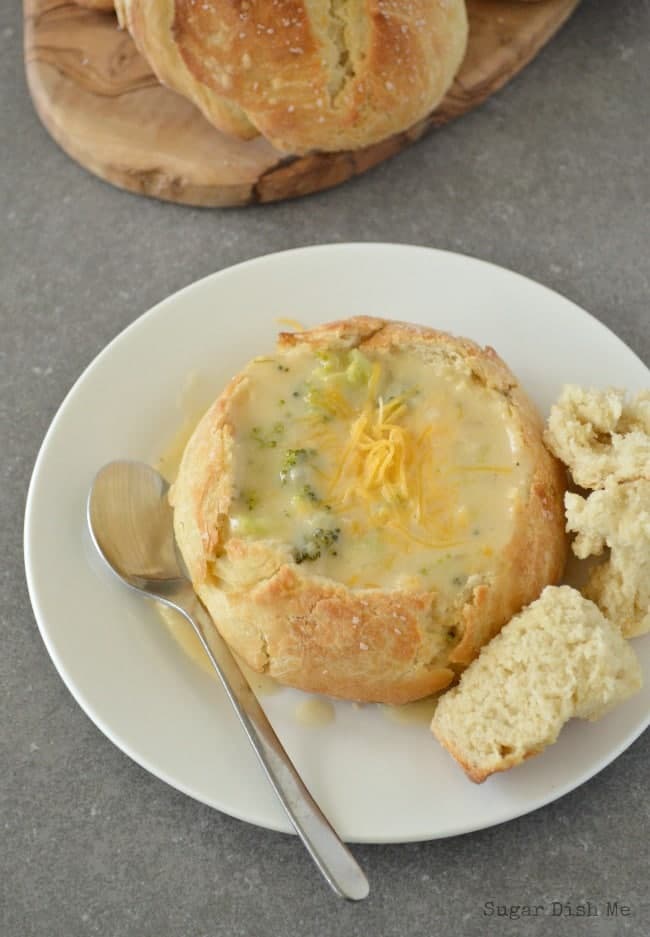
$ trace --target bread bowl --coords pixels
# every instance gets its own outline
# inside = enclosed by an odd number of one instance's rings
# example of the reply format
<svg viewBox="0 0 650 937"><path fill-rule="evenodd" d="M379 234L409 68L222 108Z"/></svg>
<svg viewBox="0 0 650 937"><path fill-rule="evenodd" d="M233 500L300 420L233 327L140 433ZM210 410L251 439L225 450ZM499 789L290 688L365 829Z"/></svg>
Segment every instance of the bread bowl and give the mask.
<svg viewBox="0 0 650 937"><path fill-rule="evenodd" d="M255 359L233 378L203 418L186 447L171 494L176 537L194 587L227 642L254 670L267 672L281 683L350 700L403 703L447 687L505 622L562 574L566 555L563 508L564 472L543 445L541 419L514 376L493 350L430 328L360 316L297 333L281 333L275 353Z"/></svg>

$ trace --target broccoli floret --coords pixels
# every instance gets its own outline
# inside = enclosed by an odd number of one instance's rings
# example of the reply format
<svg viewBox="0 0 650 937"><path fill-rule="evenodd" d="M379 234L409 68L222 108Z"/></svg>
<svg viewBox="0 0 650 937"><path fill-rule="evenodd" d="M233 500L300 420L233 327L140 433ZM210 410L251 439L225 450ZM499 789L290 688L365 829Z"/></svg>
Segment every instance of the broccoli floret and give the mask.
<svg viewBox="0 0 650 937"><path fill-rule="evenodd" d="M300 547L294 548L293 553L294 561L298 564L307 561L313 561L317 559L324 553L328 552L332 555L336 555L336 551L332 548L338 541L340 534L340 528L331 529L317 528L313 532Z"/></svg>
<svg viewBox="0 0 650 937"><path fill-rule="evenodd" d="M256 441L261 448L273 448L277 447L278 439L284 432L284 424L280 422L276 422L271 429L269 433L265 435L260 427L256 426L252 428L251 433L252 438Z"/></svg>
<svg viewBox="0 0 650 937"><path fill-rule="evenodd" d="M249 511L253 511L259 502L259 497L256 491L251 489L241 490L239 497L243 502Z"/></svg>
<svg viewBox="0 0 650 937"><path fill-rule="evenodd" d="M301 448L299 449L288 449L285 454L280 470L280 480L282 484L285 484L289 478L291 469L300 463L303 463L314 454L314 450Z"/></svg>
<svg viewBox="0 0 650 937"><path fill-rule="evenodd" d="M356 349L352 349L349 354L349 363L345 372L347 381L354 385L360 385L367 384L370 378L372 371L372 364L368 358Z"/></svg>
<svg viewBox="0 0 650 937"><path fill-rule="evenodd" d="M342 372L345 366L344 359L344 353L340 351L330 350L325 351L319 350L315 353L319 361L319 367L324 376Z"/></svg>

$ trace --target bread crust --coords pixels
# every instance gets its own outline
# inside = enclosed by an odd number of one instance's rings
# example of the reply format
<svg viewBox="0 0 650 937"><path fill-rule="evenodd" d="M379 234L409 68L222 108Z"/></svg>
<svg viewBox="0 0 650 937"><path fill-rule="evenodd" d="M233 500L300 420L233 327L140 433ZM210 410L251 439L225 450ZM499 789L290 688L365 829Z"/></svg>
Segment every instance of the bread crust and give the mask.
<svg viewBox="0 0 650 937"><path fill-rule="evenodd" d="M153 72L161 83L192 101L201 111L209 122L225 133L245 139L256 137L259 133L246 117L243 111L222 96L216 96L194 76L185 63L173 36L174 0L158 0L154 3L143 0L114 0L119 23L121 27L128 29L139 51L149 64Z"/></svg>
<svg viewBox="0 0 650 937"><path fill-rule="evenodd" d="M442 734L434 733L436 739L454 759L459 765L470 780L476 784L481 784L490 776L507 771L517 766L530 758L540 754L545 750L546 746L539 748L527 750L524 754L516 754L504 756L497 766L481 767L469 761L462 750Z"/></svg>
<svg viewBox="0 0 650 937"><path fill-rule="evenodd" d="M276 148L295 155L315 150L332 151L365 147L410 127L436 107L451 84L464 56L468 27L464 0L409 0L408 5L396 0L204 0L199 3L189 0L116 0L119 21L129 29L138 47L162 82L192 100L215 126L228 133L247 138L262 133Z"/></svg>
<svg viewBox="0 0 650 937"><path fill-rule="evenodd" d="M85 8L101 11L109 12L114 10L114 0L75 0L76 4Z"/></svg>
<svg viewBox="0 0 650 937"><path fill-rule="evenodd" d="M305 565L295 564L288 545L228 537L228 515L233 495L231 471L233 442L236 430L229 418L230 407L246 377L238 374L202 419L185 451L177 480L171 491L176 533L193 585L226 640L252 667L294 687L349 699L403 703L445 688L512 615L537 596L546 584L560 580L566 557L563 505L564 471L543 445L541 419L507 367L493 350L428 328L360 316L328 324L306 332L280 334L279 351L305 345L313 349L358 347L362 350L409 350L426 362L441 356L505 398L511 430L521 437L531 462L526 497L516 510L512 537L486 582L473 576L451 605L442 593L353 589L327 578L310 575Z"/></svg>

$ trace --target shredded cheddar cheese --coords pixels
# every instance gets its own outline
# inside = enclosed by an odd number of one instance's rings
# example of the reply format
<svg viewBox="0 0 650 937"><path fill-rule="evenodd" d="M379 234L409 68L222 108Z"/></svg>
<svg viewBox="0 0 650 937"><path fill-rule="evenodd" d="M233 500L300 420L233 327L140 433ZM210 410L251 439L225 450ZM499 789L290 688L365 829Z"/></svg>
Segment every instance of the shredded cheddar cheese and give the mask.
<svg viewBox="0 0 650 937"><path fill-rule="evenodd" d="M306 330L306 326L297 320L293 318L289 317L276 317L276 322L280 325L284 326L292 331L299 332Z"/></svg>
<svg viewBox="0 0 650 937"><path fill-rule="evenodd" d="M433 523L436 518L431 506L435 500L453 500L455 486L436 482L431 454L434 427L430 425L417 433L400 422L408 410L408 402L413 393L404 392L386 401L379 393L382 377L381 363L375 361L369 378L365 399L357 416L343 396L332 388L322 395L339 418L350 421L346 441L335 472L328 485L328 499L335 511L340 512L354 503L363 502L367 525L370 529L384 527L397 536L408 549L409 543L428 546L458 545L458 530L445 529L443 539ZM333 447L339 440L320 436L320 445L329 442Z"/></svg>

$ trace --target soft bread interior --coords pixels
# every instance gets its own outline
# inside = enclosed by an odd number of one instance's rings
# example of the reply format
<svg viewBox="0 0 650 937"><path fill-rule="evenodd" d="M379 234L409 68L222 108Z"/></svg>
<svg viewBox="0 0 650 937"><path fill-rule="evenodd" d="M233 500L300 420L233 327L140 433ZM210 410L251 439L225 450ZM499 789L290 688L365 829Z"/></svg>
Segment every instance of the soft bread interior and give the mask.
<svg viewBox="0 0 650 937"><path fill-rule="evenodd" d="M446 693L437 707L431 727L434 734L460 764L473 781L481 782L493 773L507 770L555 742L564 724L572 717L596 720L641 687L641 671L636 655L619 630L604 617L596 606L569 586L546 588L538 599L506 625L462 675L459 686Z"/></svg>

